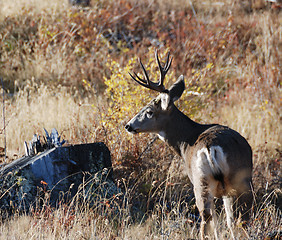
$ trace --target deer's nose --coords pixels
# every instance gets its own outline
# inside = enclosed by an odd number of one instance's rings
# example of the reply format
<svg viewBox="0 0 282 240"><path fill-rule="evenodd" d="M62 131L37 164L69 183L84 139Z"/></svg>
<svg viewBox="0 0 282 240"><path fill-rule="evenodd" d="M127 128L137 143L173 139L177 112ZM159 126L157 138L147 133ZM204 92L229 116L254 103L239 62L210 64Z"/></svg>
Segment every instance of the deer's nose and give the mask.
<svg viewBox="0 0 282 240"><path fill-rule="evenodd" d="M133 129L130 124L126 124L125 129L129 132L133 131Z"/></svg>

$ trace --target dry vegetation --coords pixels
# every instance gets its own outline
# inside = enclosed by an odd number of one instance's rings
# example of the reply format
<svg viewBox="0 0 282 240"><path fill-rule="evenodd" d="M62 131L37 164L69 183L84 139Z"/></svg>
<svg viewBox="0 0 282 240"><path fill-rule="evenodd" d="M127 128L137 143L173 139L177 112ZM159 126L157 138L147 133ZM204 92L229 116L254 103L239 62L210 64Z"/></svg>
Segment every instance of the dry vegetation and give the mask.
<svg viewBox="0 0 282 240"><path fill-rule="evenodd" d="M0 239L178 239L197 238L198 231L197 214L183 164L166 145L158 140L150 144L155 136L145 134L131 138L124 130L124 124L152 97L151 92L141 89L129 80L128 71L138 71L136 57L140 56L153 77L157 75L153 52L157 47L163 58L168 50L174 58L167 84L171 84L180 74L184 74L187 87L186 95L178 102L179 108L196 120L205 123L217 122L232 127L248 139L254 151L254 192L257 204L250 222L245 231L238 224L237 239L273 239L281 237L281 207L282 203L281 186L281 165L282 151L281 126L282 40L282 12L272 8L263 1L192 1L146 0L142 1L126 0L113 1L105 0L92 0L91 7L85 9L70 7L66 1L24 0L0 1L0 72L5 92L5 111L7 148L9 157L6 162L23 154L23 142L30 139L35 132L41 134L44 126L47 130L54 127L71 143L102 141L110 148L117 183L124 191L126 201L113 218L110 213L111 204L106 205L103 211L86 203L81 205L74 201L55 209L45 207L24 215L16 214L8 220L0 222ZM223 221L219 225L221 239L231 238ZM4 127L1 122L0 146L4 148ZM197 97L189 95L189 91L202 93Z"/></svg>

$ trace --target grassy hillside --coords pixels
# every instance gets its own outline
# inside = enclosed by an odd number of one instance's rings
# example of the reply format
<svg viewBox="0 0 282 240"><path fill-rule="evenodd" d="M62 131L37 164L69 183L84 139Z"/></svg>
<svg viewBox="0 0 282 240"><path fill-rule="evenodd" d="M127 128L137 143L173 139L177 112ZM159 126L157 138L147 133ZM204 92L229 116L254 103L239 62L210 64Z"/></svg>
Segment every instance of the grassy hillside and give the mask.
<svg viewBox="0 0 282 240"><path fill-rule="evenodd" d="M203 123L218 123L230 126L247 138L254 151L254 189L257 205L249 226L244 230L238 225L237 234L239 239L269 239L281 230L281 163L282 153L281 140L282 26L282 11L259 0L247 1L173 1L165 0L145 1L123 0L116 1L102 0L92 0L90 8L78 8L69 6L67 1L15 0L0 2L0 76L3 80L5 107L6 140L8 159L2 158L1 162L8 162L24 153L23 142L32 138L34 133L43 134L43 126L48 130L55 127L69 143L81 143L97 141L104 141L111 150L115 176L120 187L125 191L127 200L114 218L107 218L111 205L103 210L89 206L87 202L81 205L74 201L55 210L50 208L36 209L29 215L16 215L8 220L3 220L0 226L0 239L145 239L177 239L198 238L197 213L183 162L167 146L152 135L129 136L124 129L125 123L155 95L150 91L139 87L130 79L128 72L141 72L137 58L141 58L150 73L152 79L157 78L158 74L153 52L158 49L163 61L168 51L173 57L173 62L165 83L167 87L174 82L180 74L184 74L187 90L176 105L193 119ZM230 237L224 221L220 221L221 237L225 239ZM1 120L0 146L4 147L4 126ZM199 92L198 96L190 95L190 91ZM219 211L220 217L225 214Z"/></svg>

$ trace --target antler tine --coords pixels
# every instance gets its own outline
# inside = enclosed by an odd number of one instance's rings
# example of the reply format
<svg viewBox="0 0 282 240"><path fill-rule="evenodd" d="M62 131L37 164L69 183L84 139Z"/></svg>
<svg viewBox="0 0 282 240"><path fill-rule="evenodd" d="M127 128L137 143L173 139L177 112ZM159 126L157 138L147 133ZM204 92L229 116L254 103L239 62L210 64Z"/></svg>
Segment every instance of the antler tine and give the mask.
<svg viewBox="0 0 282 240"><path fill-rule="evenodd" d="M139 84L144 87L147 87L148 89L148 86L144 80L142 79L134 72L134 74L136 77L136 78L129 72L128 72L132 79Z"/></svg>
<svg viewBox="0 0 282 240"><path fill-rule="evenodd" d="M171 65L173 57L172 56L169 60L170 55L170 51L167 56L167 58L166 62L165 67L164 66L166 73L168 71Z"/></svg>
<svg viewBox="0 0 282 240"><path fill-rule="evenodd" d="M149 87L150 85L150 81L146 70L143 64L142 63L140 58L139 57L139 62L142 68L145 78L145 79L147 83ZM143 82L145 82L144 79Z"/></svg>
<svg viewBox="0 0 282 240"><path fill-rule="evenodd" d="M168 53L166 62L164 66L165 67L162 67L158 56L158 52L156 49L155 54L157 61L160 71L160 76L159 85L163 85L163 83L165 76L167 73L171 65L172 61L172 56L170 59L170 53Z"/></svg>
<svg viewBox="0 0 282 240"><path fill-rule="evenodd" d="M145 79L140 78L134 71L135 78L130 72L129 74L133 80L142 86L159 92L163 92L166 90L163 84L164 78L171 65L172 59L171 57L170 59L170 54L168 53L167 59L164 67L161 66L160 59L159 61L157 50L155 53L158 64L161 74L161 76L159 82L156 83L151 81L150 80L146 70L139 57L139 62L141 66Z"/></svg>
<svg viewBox="0 0 282 240"><path fill-rule="evenodd" d="M145 75L145 80L141 78L134 72L133 72L135 76L135 78L130 72L129 74L133 80L142 86L150 89L154 89L155 90L151 85L150 83L151 83L149 79L148 75L145 68L140 59L140 58L138 59L143 71L144 77Z"/></svg>

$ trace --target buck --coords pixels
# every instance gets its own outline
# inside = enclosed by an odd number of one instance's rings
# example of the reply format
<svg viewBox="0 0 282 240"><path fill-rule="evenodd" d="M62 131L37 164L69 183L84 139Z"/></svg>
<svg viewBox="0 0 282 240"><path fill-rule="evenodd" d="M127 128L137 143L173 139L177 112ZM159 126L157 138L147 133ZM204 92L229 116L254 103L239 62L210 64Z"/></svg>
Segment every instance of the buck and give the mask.
<svg viewBox="0 0 282 240"><path fill-rule="evenodd" d="M173 103L180 98L185 88L184 77L181 75L175 83L167 90L164 86L164 78L171 65L172 59L168 54L166 62L163 68L160 61L156 50L156 58L160 72L160 78L158 82L154 82L150 80L143 64L139 58L139 61L144 75L144 79L140 78L134 71L134 76L129 73L132 79L144 87L145 87L161 93L146 106L134 117L127 123L125 127L128 132L135 134L145 132L157 133L161 139L169 144L184 160L187 168L188 176L192 184L197 207L201 217L200 234L202 240L210 237L210 230L213 229L215 238L219 239L216 228L217 218L214 205L214 198L222 198L226 214L227 222L232 237L234 238L234 216L233 208L234 198L236 197L242 218L247 220L252 202L252 150L246 139L237 132L226 126L215 124L201 124L197 123L181 112Z"/></svg>

